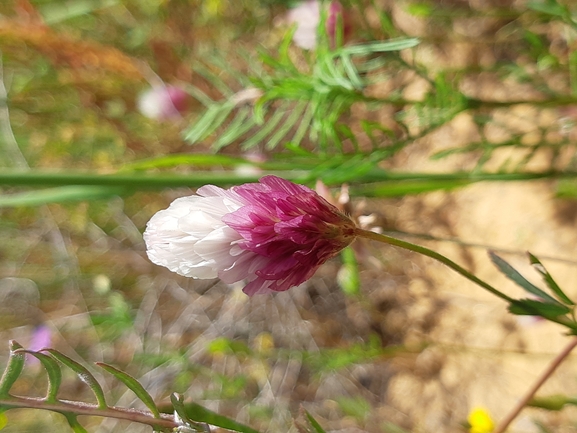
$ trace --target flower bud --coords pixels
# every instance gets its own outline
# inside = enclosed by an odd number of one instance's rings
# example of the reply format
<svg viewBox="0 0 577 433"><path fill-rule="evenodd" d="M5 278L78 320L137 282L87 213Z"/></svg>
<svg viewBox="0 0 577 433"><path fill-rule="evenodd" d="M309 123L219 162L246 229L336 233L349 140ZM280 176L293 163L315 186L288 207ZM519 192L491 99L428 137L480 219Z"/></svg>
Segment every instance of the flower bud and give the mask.
<svg viewBox="0 0 577 433"><path fill-rule="evenodd" d="M145 116L152 119L159 120L177 119L187 110L189 95L183 90L174 86L156 86L141 94L137 102L139 111Z"/></svg>
<svg viewBox="0 0 577 433"><path fill-rule="evenodd" d="M309 188L272 176L265 176L257 183L251 183L233 187L227 190L211 185L204 186L197 191L197 195L177 199L167 209L156 213L148 223L144 236L148 255L151 261L181 275L203 279L220 277L226 284L244 280L248 282L243 291L249 295L282 291L301 284L312 276L321 264L333 257L354 240L356 228L352 220Z"/></svg>

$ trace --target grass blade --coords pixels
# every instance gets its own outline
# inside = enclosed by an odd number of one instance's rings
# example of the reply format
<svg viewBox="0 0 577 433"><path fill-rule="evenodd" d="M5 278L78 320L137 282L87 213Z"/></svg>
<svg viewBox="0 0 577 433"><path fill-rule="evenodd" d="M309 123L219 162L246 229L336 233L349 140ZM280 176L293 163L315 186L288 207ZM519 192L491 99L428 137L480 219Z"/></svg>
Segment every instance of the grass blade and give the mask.
<svg viewBox="0 0 577 433"><path fill-rule="evenodd" d="M0 196L0 208L30 206L38 206L51 203L57 203L79 201L90 201L100 199L104 199L123 194L126 190L122 188L95 186L80 186L72 185L67 186L30 191Z"/></svg>
<svg viewBox="0 0 577 433"><path fill-rule="evenodd" d="M154 158L146 159L124 165L122 171L143 170L162 168L169 168L184 165L199 167L234 167L240 165L245 165L250 163L248 160L241 158L217 154L173 154Z"/></svg>

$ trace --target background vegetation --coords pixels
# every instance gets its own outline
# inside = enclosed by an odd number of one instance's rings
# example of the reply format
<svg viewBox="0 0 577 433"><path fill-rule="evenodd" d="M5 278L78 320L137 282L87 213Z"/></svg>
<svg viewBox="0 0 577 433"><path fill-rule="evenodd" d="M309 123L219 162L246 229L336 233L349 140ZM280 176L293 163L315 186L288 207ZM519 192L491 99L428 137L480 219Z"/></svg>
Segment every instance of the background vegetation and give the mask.
<svg viewBox="0 0 577 433"><path fill-rule="evenodd" d="M229 185L253 180L268 172L312 186L321 179L355 217L371 227L422 240L451 254L475 272L487 272L470 246L489 246L515 257L529 248L563 276L557 280L571 294L574 273L576 100L577 96L577 11L570 1L434 1L342 0L352 35L337 34L336 47L322 30L316 50L302 50L291 42L294 29L285 17L290 2L255 0L70 0L10 0L0 3L0 240L0 319L2 366L7 363L10 338L35 351L35 338L86 365L104 387L111 405L146 408L117 378L91 366L96 361L113 365L137 378L161 408L169 406L173 391L215 412L264 432L310 429L301 405L327 430L358 429L377 432L466 431L466 415L477 405L487 406L498 418L534 368L526 363L514 379L503 380L505 367L481 371L455 359L498 359L529 350L539 362L560 349L546 345L550 332L531 328L505 315L505 305L467 296L476 289L454 281L433 264L411 255L365 244L324 266L310 283L274 297L246 298L239 289L216 281L192 281L172 275L147 261L141 233L150 217L174 199L205 183ZM149 88L164 84L179 87L189 96L181 115L166 119L149 119L139 111L139 99ZM64 431L66 419L38 411L10 410L4 431ZM558 415L540 411L518 431L575 431L576 419L570 410ZM30 362L13 388L16 394L40 396L46 381L39 363ZM80 420L88 431L135 431L151 429L122 421L89 418ZM65 374L59 397L90 402L94 395L73 376ZM466 311L482 311L486 334L453 312L456 298ZM510 206L504 215L483 200L498 195ZM577 390L573 375L565 384L563 407ZM515 240L508 244L491 228L498 225ZM469 377L475 384L467 385L454 377Z"/></svg>

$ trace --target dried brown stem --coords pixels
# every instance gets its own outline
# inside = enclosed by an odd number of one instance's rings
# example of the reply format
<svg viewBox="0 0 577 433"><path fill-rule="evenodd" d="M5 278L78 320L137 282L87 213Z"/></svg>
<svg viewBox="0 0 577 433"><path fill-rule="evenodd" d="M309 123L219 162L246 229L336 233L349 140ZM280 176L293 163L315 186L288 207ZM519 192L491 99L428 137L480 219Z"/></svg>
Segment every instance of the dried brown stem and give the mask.
<svg viewBox="0 0 577 433"><path fill-rule="evenodd" d="M86 416L94 416L121 419L148 425L163 431L170 431L179 425L174 420L173 415L161 414L161 418L154 418L150 412L139 410L113 407L109 407L105 409L100 409L97 405L81 402L61 400L56 403L48 403L41 399L29 397L23 397L11 396L8 398L0 400L0 407L4 409L21 408L31 408L47 410L63 414L70 414Z"/></svg>
<svg viewBox="0 0 577 433"><path fill-rule="evenodd" d="M577 345L577 337L574 337L566 347L556 357L529 390L526 394L517 404L506 417L502 420L493 433L504 433L510 424L519 414L534 396L538 390L549 378L557 368L567 357Z"/></svg>

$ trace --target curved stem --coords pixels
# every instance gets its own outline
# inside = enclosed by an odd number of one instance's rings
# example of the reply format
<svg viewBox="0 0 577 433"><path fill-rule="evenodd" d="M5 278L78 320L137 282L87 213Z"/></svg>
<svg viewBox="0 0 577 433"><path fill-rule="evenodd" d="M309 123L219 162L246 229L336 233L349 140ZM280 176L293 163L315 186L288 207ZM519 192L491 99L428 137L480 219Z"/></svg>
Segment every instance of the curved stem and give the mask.
<svg viewBox="0 0 577 433"><path fill-rule="evenodd" d="M148 425L160 431L170 431L180 425L174 421L174 416L162 413L160 418L155 418L150 412L133 409L129 409L114 407L100 408L96 405L87 403L62 400L50 403L44 400L30 397L26 397L8 396L10 397L0 399L0 407L4 410L19 408L33 408L46 410L63 414L65 416L93 416L120 419Z"/></svg>
<svg viewBox="0 0 577 433"><path fill-rule="evenodd" d="M395 246L424 255L434 259L444 264L458 273L502 299L510 303L514 301L513 299L484 281L480 279L456 263L444 256L430 249L404 241L385 235L357 228L354 233L360 237L373 240Z"/></svg>
<svg viewBox="0 0 577 433"><path fill-rule="evenodd" d="M517 404L506 417L502 420L493 433L504 433L512 421L518 416L521 411L530 401L538 390L553 373L561 363L571 352L577 345L577 339L575 336L564 349L556 357L529 390L526 394Z"/></svg>

